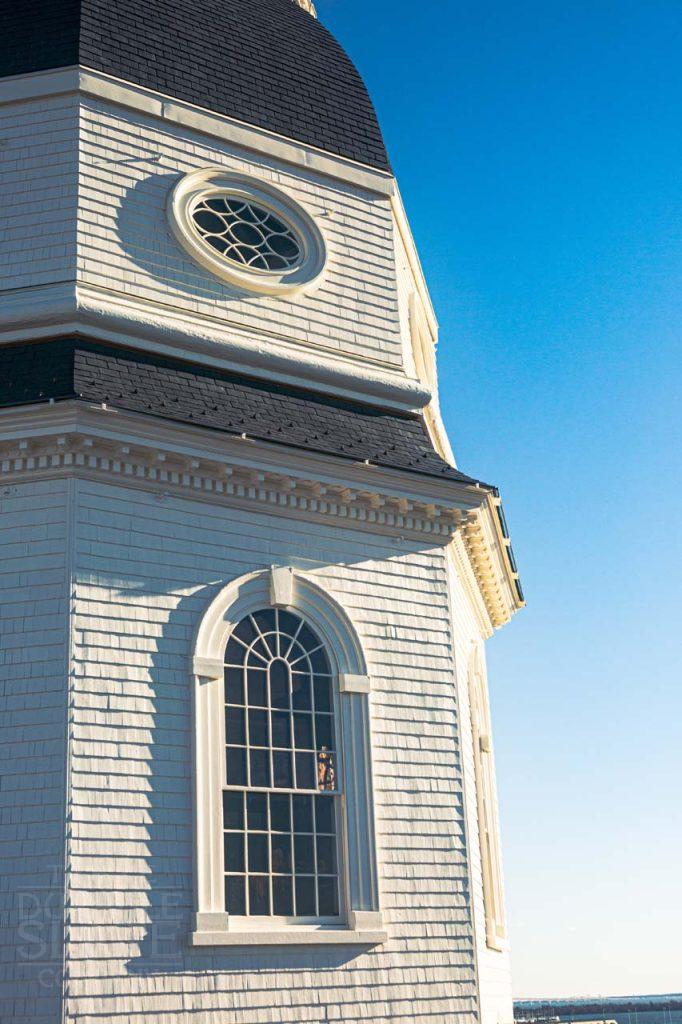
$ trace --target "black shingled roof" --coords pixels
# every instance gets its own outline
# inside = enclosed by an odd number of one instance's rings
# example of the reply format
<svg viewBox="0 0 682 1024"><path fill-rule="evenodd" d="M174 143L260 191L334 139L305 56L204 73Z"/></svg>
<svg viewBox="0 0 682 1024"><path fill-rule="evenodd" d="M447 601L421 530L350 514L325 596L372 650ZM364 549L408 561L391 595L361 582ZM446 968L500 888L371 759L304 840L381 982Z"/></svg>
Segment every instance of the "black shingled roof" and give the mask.
<svg viewBox="0 0 682 1024"><path fill-rule="evenodd" d="M398 414L272 382L258 381L176 360L72 338L0 347L0 407L56 400L81 400L144 414L342 458L472 484L477 482L448 465L435 451L419 416Z"/></svg>
<svg viewBox="0 0 682 1024"><path fill-rule="evenodd" d="M0 77L80 64L95 70L386 171L390 167L374 109L358 71L329 31L291 0L52 0L8 0L0 5Z"/></svg>

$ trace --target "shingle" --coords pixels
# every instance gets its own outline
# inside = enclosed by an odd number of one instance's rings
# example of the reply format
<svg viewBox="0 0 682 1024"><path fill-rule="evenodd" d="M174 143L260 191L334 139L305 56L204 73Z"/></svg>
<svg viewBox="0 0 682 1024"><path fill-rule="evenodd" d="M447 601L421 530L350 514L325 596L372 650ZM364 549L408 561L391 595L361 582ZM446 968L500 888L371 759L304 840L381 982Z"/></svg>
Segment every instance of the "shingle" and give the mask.
<svg viewBox="0 0 682 1024"><path fill-rule="evenodd" d="M72 338L0 347L0 407L52 400L79 399L135 412L262 440L354 461L365 461L380 466L472 483L476 482L447 464L434 449L419 416L396 413L272 382L255 380L132 350Z"/></svg>
<svg viewBox="0 0 682 1024"><path fill-rule="evenodd" d="M0 6L0 77L79 64L135 84L387 171L389 164L374 108L357 70L329 31L291 0L143 0L66 0L58 4L50 0L18 0Z"/></svg>

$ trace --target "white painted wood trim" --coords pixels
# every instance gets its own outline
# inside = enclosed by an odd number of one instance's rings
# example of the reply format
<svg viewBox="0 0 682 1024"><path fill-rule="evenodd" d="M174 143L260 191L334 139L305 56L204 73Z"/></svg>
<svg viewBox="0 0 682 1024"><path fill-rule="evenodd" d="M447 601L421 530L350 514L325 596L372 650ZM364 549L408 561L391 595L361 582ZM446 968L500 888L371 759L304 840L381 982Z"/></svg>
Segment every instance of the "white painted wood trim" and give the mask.
<svg viewBox="0 0 682 1024"><path fill-rule="evenodd" d="M288 567L272 567L270 571L270 602L273 607L277 607L284 608L292 606L294 602L294 573L292 568Z"/></svg>
<svg viewBox="0 0 682 1024"><path fill-rule="evenodd" d="M356 675L348 673L341 673L339 677L339 688L341 693L350 693L369 694L371 691L371 682L369 676L365 675Z"/></svg>
<svg viewBox="0 0 682 1024"><path fill-rule="evenodd" d="M195 675L208 679L218 679L222 677L224 668L222 660L195 656L193 660L193 671Z"/></svg>
<svg viewBox="0 0 682 1024"><path fill-rule="evenodd" d="M3 316L0 325L0 343L12 343L75 333L97 340L126 345L167 356L187 358L188 349L201 365L242 374L249 371L262 378L300 387L302 377L318 391L401 411L420 409L430 401L432 395L420 382L378 360L348 356L326 347L306 342L305 345L270 330L255 330L236 323L227 329L212 317L195 312L191 315L169 307L161 309L153 302L102 287L77 285L75 280L69 284L50 285L3 292Z"/></svg>
<svg viewBox="0 0 682 1024"><path fill-rule="evenodd" d="M312 930L301 927L282 930L228 931L194 931L190 937L191 945L197 947L225 947L266 946L352 945L369 947L379 945L387 941L388 933L384 930L361 930L345 928L326 928L322 927Z"/></svg>
<svg viewBox="0 0 682 1024"><path fill-rule="evenodd" d="M227 142L253 152L262 153L318 174L340 180L389 197L395 189L395 180L391 174L343 157L333 155L317 148L192 104L129 83L101 72L83 67L73 67L8 77L0 83L0 105L62 94L75 93L96 97Z"/></svg>
<svg viewBox="0 0 682 1024"><path fill-rule="evenodd" d="M341 928L322 925L318 927L268 928L261 923L247 932L231 927L229 915L224 911L223 881L224 877L221 814L221 796L224 783L224 757L222 672L216 679L194 672L195 800L196 927L191 940L194 945L264 945L329 943L375 945L386 937L381 925L373 794L370 723L367 668L359 637L346 611L311 576L285 567L249 573L232 581L215 596L204 613L196 635L193 658L194 669L205 670L222 666L225 648L232 631L245 615L269 605L275 575L292 583L288 607L300 613L318 633L330 657L336 677L354 680L364 689L347 691L341 695L339 720L340 734L339 767L342 780L340 837L342 873L342 918L348 923Z"/></svg>

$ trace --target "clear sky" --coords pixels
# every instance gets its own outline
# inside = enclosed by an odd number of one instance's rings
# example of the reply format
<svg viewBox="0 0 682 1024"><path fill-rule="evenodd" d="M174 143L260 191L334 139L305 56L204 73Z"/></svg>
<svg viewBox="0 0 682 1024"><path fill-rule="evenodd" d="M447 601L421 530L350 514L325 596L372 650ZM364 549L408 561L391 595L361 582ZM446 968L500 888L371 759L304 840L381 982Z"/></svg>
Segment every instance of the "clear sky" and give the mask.
<svg viewBox="0 0 682 1024"><path fill-rule="evenodd" d="M679 0L520 0L318 0L320 16L355 57L376 103L441 325L439 363L445 419L462 469L500 485L529 606L489 644L489 662L516 996L548 996L663 992L682 990L682 606L680 413L682 290L682 5Z"/></svg>

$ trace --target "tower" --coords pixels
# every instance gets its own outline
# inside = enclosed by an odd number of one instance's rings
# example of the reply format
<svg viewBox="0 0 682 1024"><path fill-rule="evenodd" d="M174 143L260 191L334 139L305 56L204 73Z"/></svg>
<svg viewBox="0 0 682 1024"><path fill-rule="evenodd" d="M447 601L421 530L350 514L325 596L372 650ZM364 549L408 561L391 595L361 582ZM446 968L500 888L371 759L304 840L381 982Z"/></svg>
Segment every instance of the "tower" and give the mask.
<svg viewBox="0 0 682 1024"><path fill-rule="evenodd" d="M4 12L0 48L0 423L3 593L2 952L0 1017L4 1024L225 1021L234 1024L409 1020L511 1021L508 957L483 645L524 604L497 491L456 469L438 410L435 362L436 321L374 111L356 70L305 0L18 1Z"/></svg>

